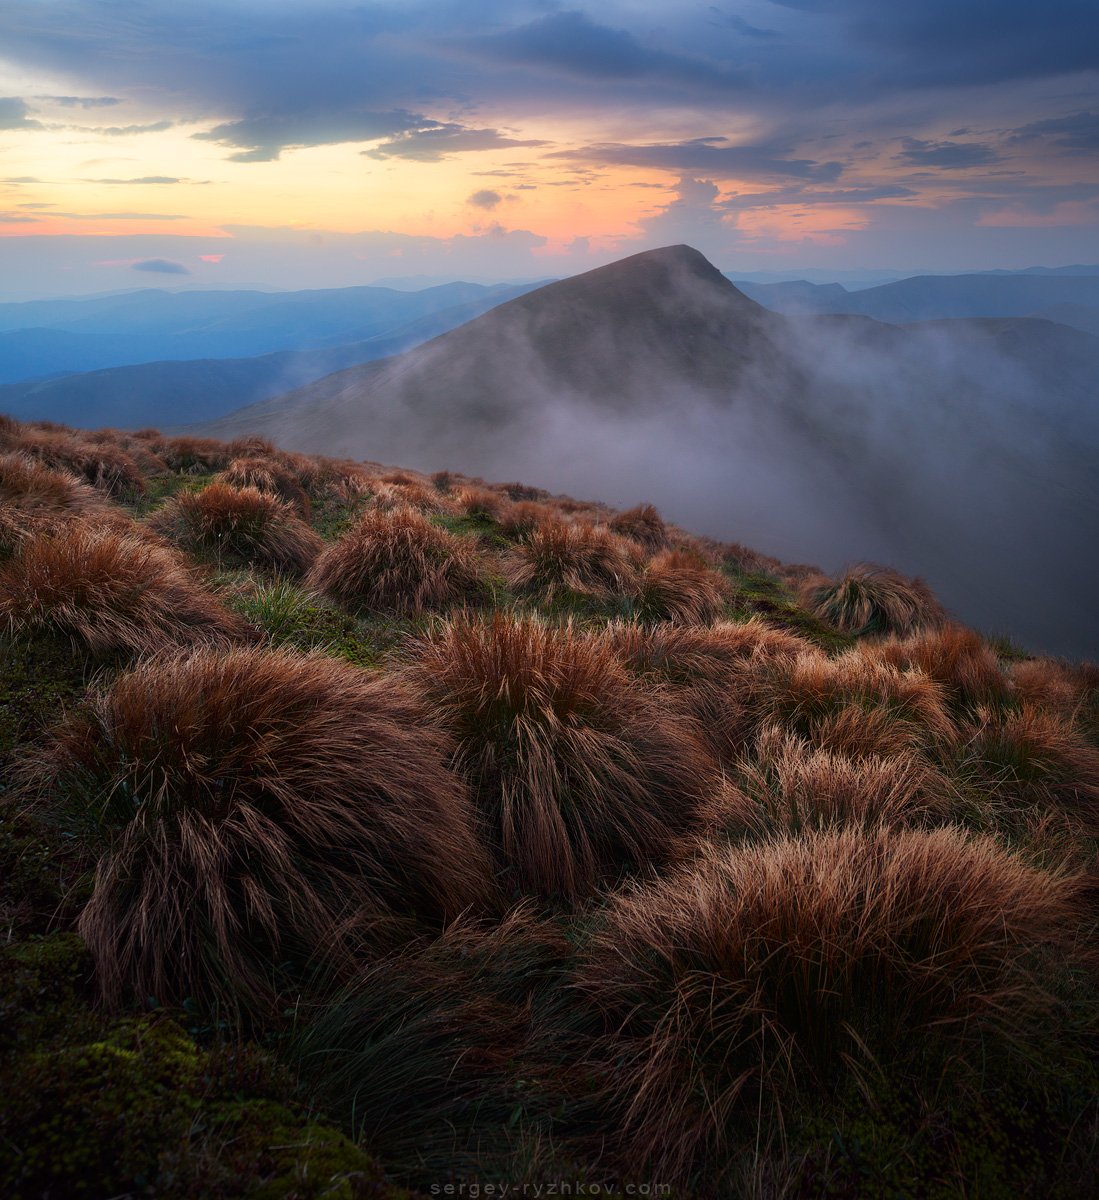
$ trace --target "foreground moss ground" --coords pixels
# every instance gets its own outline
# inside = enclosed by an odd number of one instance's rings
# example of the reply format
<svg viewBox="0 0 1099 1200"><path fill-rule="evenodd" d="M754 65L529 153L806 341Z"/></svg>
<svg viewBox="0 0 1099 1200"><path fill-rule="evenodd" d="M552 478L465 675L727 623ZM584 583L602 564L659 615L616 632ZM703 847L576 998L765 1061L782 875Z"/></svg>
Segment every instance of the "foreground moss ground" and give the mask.
<svg viewBox="0 0 1099 1200"><path fill-rule="evenodd" d="M583 1050L604 1034L596 1012L578 1004L567 980L603 919L599 895L571 909L520 906L504 937L477 928L390 956L365 980L372 997L319 987L275 1014L244 1021L191 1002L170 1009L160 997L134 997L124 1010L99 1004L89 952L73 930L109 840L70 799L44 806L0 804L0 1073L10 1083L0 1091L0 1193L14 1197L401 1197L439 1183L572 1181L614 1187L648 1180L642 1163L634 1180L603 1146L609 1109L597 1060ZM989 1043L987 1077L970 1062L945 1058L896 1071L862 1062L852 1081L794 1098L779 1124L746 1128L736 1170L723 1174L718 1191L763 1197L1069 1197L1097 1194L1096 1128L1099 1075L1087 1050L1095 1019L1092 976L1085 969L1049 977L1053 1015L1016 1058ZM190 557L199 578L268 645L328 655L385 678L401 674L411 640L430 635L440 617L347 610L321 597L305 580L207 551ZM1040 756L1025 763L1031 806L1016 805L1018 769L976 754L977 732L943 745L913 721L906 735L956 784L950 821L995 835L1034 862L1093 873L1097 830L1058 824L1052 797L1067 785ZM134 655L96 656L66 638L15 631L0 640L0 801L12 795L24 764L46 745L52 728L88 695L134 665ZM483 587L464 606L470 614L513 613L597 635L639 615L629 588L584 592L562 586L543 599L509 585L506 564L518 538L480 502L469 509L432 513L431 521L483 556ZM733 560L712 552L713 568L729 589L719 620L789 632L832 661L864 643L811 611L797 577L776 562ZM345 535L371 506L377 479L314 493L310 523L327 544ZM201 492L218 474L163 471L126 508L142 524L181 492ZM839 702L816 715L803 696L785 698L791 730L823 739L849 737ZM1064 668L1080 697L1063 701L1068 724L1097 747L1095 680ZM754 711L729 715L696 679L680 678L707 719L761 721ZM334 1092L317 1066L336 1052L347 1056L355 1081ZM986 727L1021 709L1009 690L981 709ZM340 1042L348 1027L324 1021L344 1008L368 1034L354 1047ZM1001 672L1032 659L1014 645L990 643ZM716 1194L700 1166L697 1180L676 1183L674 1195ZM862 696L855 720L867 724L890 704ZM956 700L952 721L977 730L974 705ZM610 512L568 501L584 520L608 521ZM446 502L457 482L439 479L434 486ZM768 699L746 689L744 703L764 707ZM730 784L736 781L736 760L720 764ZM881 732L860 730L868 746Z"/></svg>

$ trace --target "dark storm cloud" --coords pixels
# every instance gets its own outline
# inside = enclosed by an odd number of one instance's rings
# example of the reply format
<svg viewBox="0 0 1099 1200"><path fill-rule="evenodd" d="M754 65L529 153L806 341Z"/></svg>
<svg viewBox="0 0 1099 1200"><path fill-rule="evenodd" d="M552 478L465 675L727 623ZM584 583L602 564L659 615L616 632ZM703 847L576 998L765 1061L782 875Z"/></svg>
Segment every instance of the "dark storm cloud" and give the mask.
<svg viewBox="0 0 1099 1200"><path fill-rule="evenodd" d="M827 181L838 179L845 165L838 161L823 162L785 157L785 147L770 144L748 145L731 145L726 137L707 136L676 143L656 143L637 145L621 143L597 143L574 150L557 152L549 156L687 172L702 171L718 174L749 173L764 177L788 177Z"/></svg>
<svg viewBox="0 0 1099 1200"><path fill-rule="evenodd" d="M243 162L275 161L287 148L358 142L393 136L421 128L427 118L402 110L385 112L367 111L324 111L264 114L221 124L208 131L197 133L193 137L241 149L229 156L232 161Z"/></svg>
<svg viewBox="0 0 1099 1200"><path fill-rule="evenodd" d="M470 44L486 56L512 64L519 63L583 78L592 78L600 81L645 79L654 76L695 85L702 83L739 86L745 81L745 73L733 64L716 64L696 56L645 45L631 32L596 23L584 13L576 10L550 14L508 31L479 38Z"/></svg>
<svg viewBox="0 0 1099 1200"><path fill-rule="evenodd" d="M177 261L159 258L139 260L131 264L131 269L142 272L182 275L191 275L190 269L183 264Z"/></svg>
<svg viewBox="0 0 1099 1200"><path fill-rule="evenodd" d="M889 4L876 0L771 0L778 7L817 14L838 24L854 58L869 50L888 59L880 64L882 77L897 84L914 83L924 86L943 84L968 86L1011 79L1038 78L1099 68L1099 29L1093 0L1048 0L1040 5L1028 0L922 0L918 3Z"/></svg>
<svg viewBox="0 0 1099 1200"><path fill-rule="evenodd" d="M946 140L937 142L908 137L901 139L902 151L896 158L907 165L948 169L958 169L987 165L999 161L999 156L993 148L979 143L965 143Z"/></svg>
<svg viewBox="0 0 1099 1200"><path fill-rule="evenodd" d="M1035 122L1016 129L1010 141L1021 142L1041 139L1055 145L1075 150L1099 150L1099 112L1084 111L1058 118L1051 118Z"/></svg>
<svg viewBox="0 0 1099 1200"><path fill-rule="evenodd" d="M376 159L400 158L423 162L439 161L456 153L516 147L527 148L544 146L546 142L539 140L519 140L508 137L495 129L466 127L456 123L425 121L420 127L397 134L376 147L362 153Z"/></svg>
<svg viewBox="0 0 1099 1200"><path fill-rule="evenodd" d="M120 98L108 96L90 97L45 95L36 97L36 99L69 108L91 109L112 106L124 103Z"/></svg>

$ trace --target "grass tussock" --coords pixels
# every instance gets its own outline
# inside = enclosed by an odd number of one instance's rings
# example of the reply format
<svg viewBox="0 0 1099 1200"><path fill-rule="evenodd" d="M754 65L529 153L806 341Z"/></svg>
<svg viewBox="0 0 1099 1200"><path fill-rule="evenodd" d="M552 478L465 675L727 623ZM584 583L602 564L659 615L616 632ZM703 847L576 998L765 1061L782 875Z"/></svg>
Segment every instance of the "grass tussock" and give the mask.
<svg viewBox="0 0 1099 1200"><path fill-rule="evenodd" d="M550 603L565 592L601 600L630 593L634 589L638 567L637 557L631 544L605 527L590 524L550 520L539 525L518 544L505 566L505 576L512 587L519 592Z"/></svg>
<svg viewBox="0 0 1099 1200"><path fill-rule="evenodd" d="M931 831L846 828L740 847L703 846L696 860L657 885L631 887L611 899L604 924L590 941L579 967L578 989L600 1013L604 1034L593 1067L618 1128L610 1137L627 1167L689 1187L693 1167L705 1162L705 1177L713 1181L750 1149L760 1123L770 1126L799 1095L836 1085L859 1061L888 1066L941 1046L949 1050L1039 1036L1031 1027L1049 1007L1038 964L1051 952L1069 956L1078 931L1077 880L1029 867L992 842L947 827Z"/></svg>
<svg viewBox="0 0 1099 1200"><path fill-rule="evenodd" d="M146 488L144 475L132 456L114 443L96 443L82 438L71 432L45 431L21 437L18 448L53 469L69 471L108 497L118 500L133 500L144 494Z"/></svg>
<svg viewBox="0 0 1099 1200"><path fill-rule="evenodd" d="M176 551L149 540L139 532L78 519L55 531L26 541L15 556L0 569L0 626L10 637L45 631L69 636L95 654L121 652L152 653L174 646L206 642L225 644L253 638L256 632L242 619L233 615L197 581L191 566Z"/></svg>
<svg viewBox="0 0 1099 1200"><path fill-rule="evenodd" d="M211 474L226 469L235 455L225 443L212 439L187 436L153 439L149 448L162 459L171 471L182 474Z"/></svg>
<svg viewBox="0 0 1099 1200"><path fill-rule="evenodd" d="M758 698L761 682L782 664L790 665L800 656L817 654L811 643L754 617L746 622L719 622L707 627L664 623L646 627L633 622L617 622L609 624L601 636L632 672L672 688L674 701L695 720L710 751L719 761L730 766L738 761L753 742L762 720L752 702Z"/></svg>
<svg viewBox="0 0 1099 1200"><path fill-rule="evenodd" d="M894 634L904 636L917 630L940 625L945 618L942 608L926 585L920 579L910 579L890 569L872 564L855 564L836 582L814 583L811 579L803 589L802 600L811 612L840 631L858 636Z"/></svg>
<svg viewBox="0 0 1099 1200"><path fill-rule="evenodd" d="M456 490L453 495L453 500L458 512L476 519L496 521L501 517L508 505L507 497L489 488L473 485L467 485Z"/></svg>
<svg viewBox="0 0 1099 1200"><path fill-rule="evenodd" d="M774 726L763 729L753 753L739 760L729 787L707 807L705 822L710 835L740 840L746 836L764 837L845 826L914 825L948 818L956 796L953 783L919 754L865 755L855 758L819 748Z"/></svg>
<svg viewBox="0 0 1099 1200"><path fill-rule="evenodd" d="M640 621L667 621L684 625L707 625L721 617L732 594L731 584L712 567L701 554L687 550L671 550L657 553L639 572L635 595L635 612Z"/></svg>
<svg viewBox="0 0 1099 1200"><path fill-rule="evenodd" d="M52 469L39 460L22 453L11 453L0 456L0 552L8 553L26 538L54 527L59 522L76 516L106 513L107 507L103 497L90 486L68 471Z"/></svg>
<svg viewBox="0 0 1099 1200"><path fill-rule="evenodd" d="M302 966L323 948L337 971L350 941L408 917L439 926L466 910L493 904L494 889L488 862L475 834L468 796L445 764L451 747L405 690L329 657L263 649L201 650L179 657L150 658L97 694L65 723L28 772L29 782L54 802L59 794L91 814L112 837L78 926L95 959L99 984L109 1000L152 996L162 1003L180 1003L187 997L228 1006L265 1003L275 990L280 963Z"/></svg>
<svg viewBox="0 0 1099 1200"><path fill-rule="evenodd" d="M406 615L429 610L444 610L477 598L484 590L484 574L481 561L468 543L433 524L427 517L411 508L402 508L389 512L368 511L348 533L321 554L307 580L310 587L351 611L373 611Z"/></svg>
<svg viewBox="0 0 1099 1200"><path fill-rule="evenodd" d="M534 1036L532 1002L561 976L571 953L565 934L555 924L538 918L529 905L519 905L497 923L460 920L431 941L418 943L366 968L307 1023L291 1049L295 1062L356 1140L372 1149L403 1182L423 1189L453 1173L479 1177L508 1174L520 1116L530 1119L546 1106L516 1073L516 1063L528 1057Z"/></svg>
<svg viewBox="0 0 1099 1200"><path fill-rule="evenodd" d="M961 770L971 783L1001 807L1006 801L1010 808L1054 805L1078 821L1089 836L1099 836L1099 751L1069 718L1025 703L1020 708L1007 710L979 709L965 731Z"/></svg>
<svg viewBox="0 0 1099 1200"><path fill-rule="evenodd" d="M309 498L304 488L294 473L275 459L258 457L240 457L232 459L225 470L218 476L218 480L236 488L254 488L267 494L275 496L291 505L303 519L309 520L311 507Z"/></svg>
<svg viewBox="0 0 1099 1200"><path fill-rule="evenodd" d="M442 724L457 739L459 768L470 781L497 850L513 886L522 892L575 900L625 871L665 860L673 837L691 826L698 806L715 782L713 765L690 722L664 705L659 694L630 678L607 644L570 626L558 627L497 613L490 620L454 619L423 644L408 675Z"/></svg>
<svg viewBox="0 0 1099 1200"><path fill-rule="evenodd" d="M609 521L609 527L615 532L623 536L632 538L652 554L667 548L669 542L667 527L656 508L650 504L644 504L618 513Z"/></svg>
<svg viewBox="0 0 1099 1200"><path fill-rule="evenodd" d="M546 522L556 519L555 515L548 506L538 501L521 500L507 506L498 521L499 534L508 540L517 541L526 538Z"/></svg>
<svg viewBox="0 0 1099 1200"><path fill-rule="evenodd" d="M916 669L939 683L953 706L962 708L982 704L1000 704L1010 697L1011 689L994 651L977 632L956 625L949 625L899 638L894 636L860 646L859 653L902 670Z"/></svg>
<svg viewBox="0 0 1099 1200"><path fill-rule="evenodd" d="M424 514L450 514L455 511L455 507L448 497L421 481L406 477L408 482L392 481L383 481L374 487L372 495L372 506L383 512L391 512L397 509L410 508Z"/></svg>
<svg viewBox="0 0 1099 1200"><path fill-rule="evenodd" d="M323 545L319 536L295 514L290 506L276 497L252 487L237 488L222 482L215 482L198 492L180 492L150 519L149 526L185 550L202 553L220 560L249 563L294 575L301 575L309 569Z"/></svg>
<svg viewBox="0 0 1099 1200"><path fill-rule="evenodd" d="M780 661L758 678L749 701L758 729L769 723L780 724L819 746L857 757L859 745L868 745L870 753L886 753L881 742L887 737L892 750L940 751L956 746L960 733L951 718L942 686L919 670L903 670L868 658L856 651L850 651L833 660L819 654L803 655L791 661ZM849 746L843 743L844 734L852 738Z"/></svg>

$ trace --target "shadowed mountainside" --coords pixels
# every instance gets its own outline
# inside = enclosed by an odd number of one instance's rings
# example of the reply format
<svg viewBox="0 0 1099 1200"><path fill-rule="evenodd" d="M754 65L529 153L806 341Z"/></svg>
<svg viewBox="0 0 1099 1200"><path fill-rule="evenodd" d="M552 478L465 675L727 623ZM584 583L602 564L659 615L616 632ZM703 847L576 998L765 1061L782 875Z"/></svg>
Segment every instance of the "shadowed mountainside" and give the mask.
<svg viewBox="0 0 1099 1200"><path fill-rule="evenodd" d="M520 472L544 486L596 495L622 505L648 493L677 519L716 537L740 530L757 544L788 559L815 557L831 568L869 556L926 576L961 617L986 629L1007 632L1049 651L1096 654L1090 599L1099 583L1091 547L1099 525L1099 488L1094 471L1099 435L1092 397L1099 372L1099 339L1049 322L1021 319L939 321L901 328L857 316L785 317L756 305L689 246L654 250L532 292L399 357L344 371L204 426L217 437L259 432L300 450L404 461L431 470L460 459L487 476Z"/></svg>

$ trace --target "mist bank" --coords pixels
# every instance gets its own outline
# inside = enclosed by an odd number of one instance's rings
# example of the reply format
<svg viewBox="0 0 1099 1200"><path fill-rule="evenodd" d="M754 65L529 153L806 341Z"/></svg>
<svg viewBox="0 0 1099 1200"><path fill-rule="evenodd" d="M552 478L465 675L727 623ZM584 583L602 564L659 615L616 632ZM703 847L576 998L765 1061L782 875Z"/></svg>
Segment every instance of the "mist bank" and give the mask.
<svg viewBox="0 0 1099 1200"><path fill-rule="evenodd" d="M925 577L957 617L989 633L1008 634L1030 648L1077 657L1099 655L1093 605L1099 578L1092 549L1099 534L1099 424L1092 393L1099 370L1099 340L1044 321L943 322L905 330L858 317L786 318L768 312L738 293L695 253L677 247L660 260L621 264L539 290L398 358L347 371L205 427L219 437L258 431L288 447L524 482L618 505L649 501L686 528L833 571L851 561L873 559Z"/></svg>

